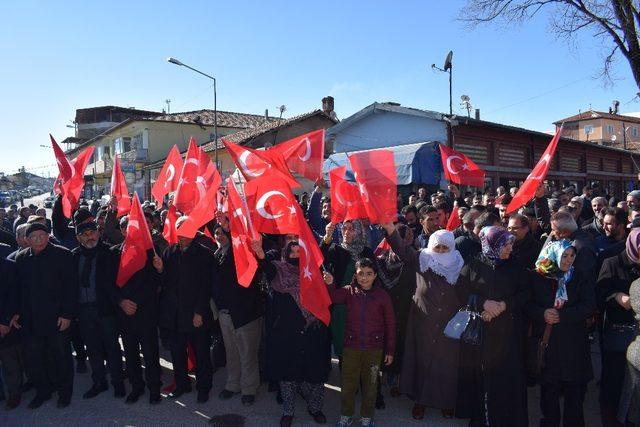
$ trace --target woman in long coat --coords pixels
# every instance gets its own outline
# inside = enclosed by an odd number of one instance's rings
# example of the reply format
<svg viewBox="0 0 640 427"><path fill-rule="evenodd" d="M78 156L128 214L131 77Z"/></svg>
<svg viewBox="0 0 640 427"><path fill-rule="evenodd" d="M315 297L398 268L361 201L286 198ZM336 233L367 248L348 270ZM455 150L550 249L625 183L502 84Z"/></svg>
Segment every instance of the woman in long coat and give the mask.
<svg viewBox="0 0 640 427"><path fill-rule="evenodd" d="M524 267L509 258L513 246L514 236L501 226L489 226L482 229L479 235L483 251L462 269L456 288L460 301L467 301L470 295L476 295L477 307L483 314L484 319L481 346L462 344L456 413L458 418L471 418L470 427L490 425L494 427L528 426L523 344L522 310L529 298L529 275L524 274Z"/></svg>
<svg viewBox="0 0 640 427"><path fill-rule="evenodd" d="M408 317L404 355L400 381L400 391L410 397L415 403L412 413L414 418L422 420L426 406L441 409L445 417L452 417L456 401L459 351L459 341L445 337L443 332L448 322L461 307L455 291L455 285L464 262L455 245L454 233L444 230L437 231L430 236L427 247L419 251L403 241L392 225L388 224L384 226L388 234L387 239L392 249L405 264L418 272L416 287Z"/></svg>
<svg viewBox="0 0 640 427"><path fill-rule="evenodd" d="M532 324L532 341L536 344L541 341L548 327L550 331L547 347L544 356L544 363L540 372L541 394L542 425L557 426L561 425L560 396L564 395L563 425L584 426L583 405L586 383L593 378L586 320L592 316L596 306L593 282L586 277L582 271L574 269L573 264L577 252L568 240L559 240L551 243L543 248L535 264L536 270L532 282L532 298L524 309Z"/></svg>
<svg viewBox="0 0 640 427"><path fill-rule="evenodd" d="M283 413L280 426L290 426L293 419L296 393L300 393L307 402L308 411L316 422L325 424L326 418L322 411L324 392L324 384L327 380L330 369L330 344L329 329L301 305L299 279L299 246L297 242L289 242L283 251L282 261L271 261L266 258L260 243L255 242L252 246L273 292L271 306L274 319L269 332L271 338L267 351L267 363L269 367L269 380L278 382L283 402Z"/></svg>

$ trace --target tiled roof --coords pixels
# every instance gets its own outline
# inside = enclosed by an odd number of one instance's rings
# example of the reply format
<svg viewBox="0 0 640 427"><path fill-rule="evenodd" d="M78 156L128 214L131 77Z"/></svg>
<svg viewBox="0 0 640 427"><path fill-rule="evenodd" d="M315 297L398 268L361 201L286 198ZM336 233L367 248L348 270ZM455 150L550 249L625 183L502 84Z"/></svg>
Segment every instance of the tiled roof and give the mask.
<svg viewBox="0 0 640 427"><path fill-rule="evenodd" d="M254 128L263 124L279 120L274 117L265 118L265 116L252 114L223 111L217 111L217 127L227 127L243 129ZM147 119L155 121L180 122L201 124L207 126L213 126L214 122L214 110L206 109L194 111L175 113L149 117Z"/></svg>
<svg viewBox="0 0 640 427"><path fill-rule="evenodd" d="M614 120L621 121L636 123L640 123L640 118L631 116L627 116L618 114L611 114L607 112L603 112L590 110L563 119L555 122L554 124L559 124L563 122L572 122L584 120L590 120L602 118Z"/></svg>
<svg viewBox="0 0 640 427"><path fill-rule="evenodd" d="M223 138L227 141L242 145L254 138L276 129L285 127L296 122L300 121L318 114L323 115L329 119L337 123L337 120L331 118L321 110L316 110L296 116L290 118L265 122L261 125L251 129L247 129L218 138L217 145L219 149L225 148L221 140ZM203 151L208 152L213 151L215 148L214 141L210 141L202 145Z"/></svg>

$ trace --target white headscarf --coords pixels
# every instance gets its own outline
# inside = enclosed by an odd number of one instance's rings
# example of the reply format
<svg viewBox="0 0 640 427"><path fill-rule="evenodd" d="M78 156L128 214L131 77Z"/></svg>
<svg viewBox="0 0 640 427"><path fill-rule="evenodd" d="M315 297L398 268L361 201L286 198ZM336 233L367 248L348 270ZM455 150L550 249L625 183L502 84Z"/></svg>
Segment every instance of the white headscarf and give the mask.
<svg viewBox="0 0 640 427"><path fill-rule="evenodd" d="M446 279L448 283L454 285L464 264L464 261L458 250L455 249L455 239L452 232L445 230L438 230L431 235L428 242L427 248L420 251L419 259L420 267L420 273L430 270ZM440 253L434 252L434 248L438 245L442 245L448 247L449 251L445 253Z"/></svg>

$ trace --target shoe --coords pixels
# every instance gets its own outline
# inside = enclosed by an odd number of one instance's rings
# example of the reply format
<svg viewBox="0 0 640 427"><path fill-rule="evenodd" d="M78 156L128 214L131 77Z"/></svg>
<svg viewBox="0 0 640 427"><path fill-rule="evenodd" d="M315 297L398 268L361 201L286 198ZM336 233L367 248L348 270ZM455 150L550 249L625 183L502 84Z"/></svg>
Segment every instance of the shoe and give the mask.
<svg viewBox="0 0 640 427"><path fill-rule="evenodd" d="M126 393L125 387L123 383L118 383L113 385L114 391L114 397L117 398L121 398L125 397Z"/></svg>
<svg viewBox="0 0 640 427"><path fill-rule="evenodd" d="M416 404L414 404L412 411L412 417L416 420L421 420L424 418L425 410L426 409L424 405Z"/></svg>
<svg viewBox="0 0 640 427"><path fill-rule="evenodd" d="M83 399L88 399L96 397L99 394L107 390L108 390L108 385L105 383L100 383L98 384L93 384L91 388L86 392L83 395Z"/></svg>
<svg viewBox="0 0 640 427"><path fill-rule="evenodd" d="M276 394L276 400L279 405L282 405L283 403L282 395L281 394L280 390L278 390Z"/></svg>
<svg viewBox="0 0 640 427"><path fill-rule="evenodd" d="M161 397L160 393L152 393L150 394L149 403L153 405L158 404L161 402Z"/></svg>
<svg viewBox="0 0 640 427"><path fill-rule="evenodd" d="M11 410L16 408L20 405L21 399L21 395L19 394L10 394L6 402L5 407L7 410Z"/></svg>
<svg viewBox="0 0 640 427"><path fill-rule="evenodd" d="M289 427L292 425L293 417L292 415L282 415L281 419L280 420L280 427Z"/></svg>
<svg viewBox="0 0 640 427"><path fill-rule="evenodd" d="M184 394L186 393L190 393L192 390L191 386L187 388L177 388L167 396L171 399L176 399L180 397Z"/></svg>
<svg viewBox="0 0 640 427"><path fill-rule="evenodd" d="M88 369L87 370L87 365L85 360L80 360L76 362L76 372L80 374L82 374L87 373Z"/></svg>
<svg viewBox="0 0 640 427"><path fill-rule="evenodd" d="M386 406L383 395L382 394L378 394L376 398L375 408L379 410L382 410L386 408Z"/></svg>
<svg viewBox="0 0 640 427"><path fill-rule="evenodd" d="M308 411L308 412L312 417L315 423L316 422L318 424L326 424L327 420L325 415L324 415L322 411L318 411L315 413L310 412L312 411Z"/></svg>
<svg viewBox="0 0 640 427"><path fill-rule="evenodd" d="M127 397L125 401L125 403L130 404L136 403L140 397L144 394L144 390L133 390Z"/></svg>
<svg viewBox="0 0 640 427"><path fill-rule="evenodd" d="M394 398L400 397L401 395L401 391L400 393L399 387L391 387L390 390L390 396Z"/></svg>
<svg viewBox="0 0 640 427"><path fill-rule="evenodd" d="M254 404L255 400L255 395L242 395L241 400L242 405L245 406L250 406Z"/></svg>
<svg viewBox="0 0 640 427"><path fill-rule="evenodd" d="M226 389L224 389L219 393L218 398L221 400L227 400L233 397L235 395L240 393L238 392L233 392Z"/></svg>
<svg viewBox="0 0 640 427"><path fill-rule="evenodd" d="M452 419L454 416L454 410L452 409L442 409L441 412L442 417L446 419Z"/></svg>
<svg viewBox="0 0 640 427"><path fill-rule="evenodd" d="M362 419L361 417L361 426L366 427L374 427L374 420L373 422L372 418L367 418L363 417Z"/></svg>
<svg viewBox="0 0 640 427"><path fill-rule="evenodd" d="M70 397L60 397L59 396L56 407L60 409L68 407L70 404Z"/></svg>
<svg viewBox="0 0 640 427"><path fill-rule="evenodd" d="M336 427L346 427L350 426L353 422L353 418L351 417L345 416L341 416L337 423L336 422Z"/></svg>
<svg viewBox="0 0 640 427"><path fill-rule="evenodd" d="M38 408L43 405L42 404L50 399L51 399L51 395L44 396L36 395L31 401L28 406L29 409L34 409Z"/></svg>
<svg viewBox="0 0 640 427"><path fill-rule="evenodd" d="M200 403L204 403L208 401L209 399L209 391L198 391L197 396L197 402Z"/></svg>

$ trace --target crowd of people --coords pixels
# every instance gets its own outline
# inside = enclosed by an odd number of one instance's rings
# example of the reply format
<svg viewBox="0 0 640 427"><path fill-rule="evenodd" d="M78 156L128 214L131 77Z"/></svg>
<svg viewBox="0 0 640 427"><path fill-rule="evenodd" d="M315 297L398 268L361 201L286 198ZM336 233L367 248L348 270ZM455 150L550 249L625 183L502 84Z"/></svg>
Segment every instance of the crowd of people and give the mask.
<svg viewBox="0 0 640 427"><path fill-rule="evenodd" d="M6 408L17 408L26 389L36 388L28 408L38 408L56 393L58 408L68 407L73 396L74 374L90 371L93 385L80 396L87 400L109 390L108 379L115 397L133 405L148 391L150 404L160 404L163 390L170 400L196 389L198 403L210 400L214 370L225 364L226 380L217 393L220 400L239 398L244 406L253 405L261 383L266 382L282 407L281 427L292 425L297 395L305 399L310 417L319 425L328 422L323 412L324 388L332 368L332 356L339 360L341 396L338 426L373 425L375 411L385 407L384 393L395 399L403 394L414 402L410 417L422 420L427 409L438 409L443 417L469 419L469 426L526 426L529 422L527 402L528 387L540 386L541 426L585 426L583 403L587 385L594 377L590 350L598 345L602 368L599 379L602 425L640 425L640 341L636 340L640 304L640 191L631 191L623 201L607 195L596 185L584 187L579 195L573 187L552 190L541 186L531 201L516 212L506 213L517 188L462 193L455 185L429 194L426 188L398 198L398 217L395 223L371 224L364 218L331 223L331 203L320 180L312 193L299 199L325 259L321 271L332 302L329 326L314 316L301 302L299 271L300 246L296 235L266 235L249 243L259 265L250 287L238 285L227 216L221 213L192 238L181 237L171 246L162 236L167 209L145 201L142 206L155 247L147 253L147 264L120 287L115 282L129 217L117 218L116 204L80 204L70 221L63 216L60 198L54 204L51 219L36 206L0 208L0 359ZM473 339L456 339L445 335L445 328L461 309L477 313ZM161 346L170 352L174 378L164 377L159 362ZM451 214L457 214L461 224L446 230ZM356 395L362 401L357 418ZM187 217L181 216L176 223L178 229ZM195 372L194 386L187 374Z"/></svg>

